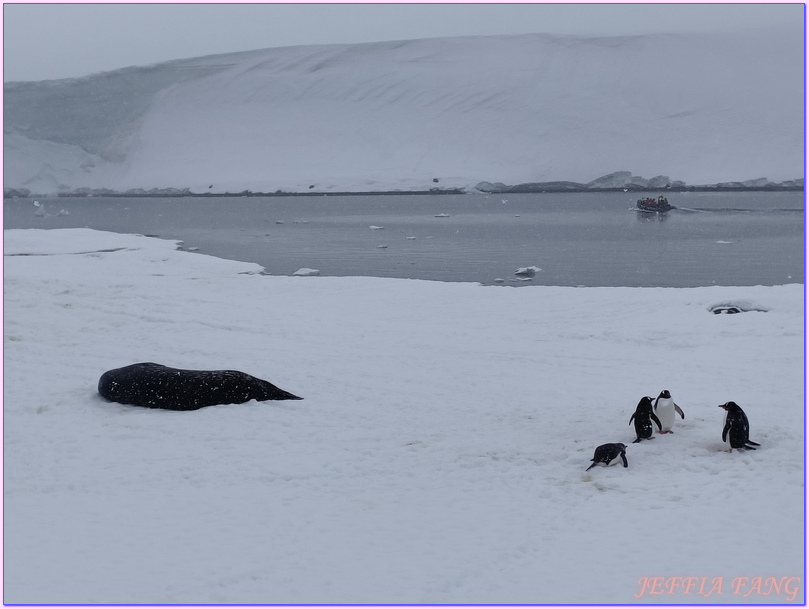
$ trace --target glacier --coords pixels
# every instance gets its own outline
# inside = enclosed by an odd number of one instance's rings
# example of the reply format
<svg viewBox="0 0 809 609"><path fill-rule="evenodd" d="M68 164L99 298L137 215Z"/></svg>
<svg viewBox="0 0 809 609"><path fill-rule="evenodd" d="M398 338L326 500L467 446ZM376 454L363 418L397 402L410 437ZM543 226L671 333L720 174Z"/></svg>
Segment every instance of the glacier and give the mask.
<svg viewBox="0 0 809 609"><path fill-rule="evenodd" d="M804 169L804 39L775 29L747 32L591 37L542 34L423 39L373 43L284 47L188 59L123 69L73 79L4 83L4 188L7 193L63 194L172 192L202 194L243 193L312 193L456 190L504 191L517 185L555 184L604 188L731 184L753 187L780 184L802 188Z"/></svg>

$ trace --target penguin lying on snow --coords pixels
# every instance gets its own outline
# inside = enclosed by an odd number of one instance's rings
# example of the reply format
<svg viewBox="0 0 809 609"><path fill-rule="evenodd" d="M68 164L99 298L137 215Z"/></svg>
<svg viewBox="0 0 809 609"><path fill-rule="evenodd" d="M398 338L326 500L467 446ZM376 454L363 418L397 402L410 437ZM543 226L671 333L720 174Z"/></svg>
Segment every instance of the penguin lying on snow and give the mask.
<svg viewBox="0 0 809 609"><path fill-rule="evenodd" d="M623 462L624 468L628 467L628 464L625 453L626 446L621 443L611 443L598 446L594 452L594 457L590 460L593 462L587 469L587 471L599 463L603 463L607 466L614 464L620 458Z"/></svg>
<svg viewBox="0 0 809 609"><path fill-rule="evenodd" d="M760 446L760 444L749 440L749 423L745 413L735 402L730 401L718 406L726 410L724 426L722 433L722 440L728 444L731 448L755 450L754 446Z"/></svg>
<svg viewBox="0 0 809 609"><path fill-rule="evenodd" d="M637 405L636 410L630 419L630 425L634 418L634 424L637 437L632 443L637 443L644 439L654 439L653 432L652 419L657 425L662 432L662 427L660 421L652 409L652 398L648 396L644 396Z"/></svg>
<svg viewBox="0 0 809 609"><path fill-rule="evenodd" d="M680 415L683 420L685 415L682 410L673 400L672 396L668 390L663 390L654 402L654 411L661 423L661 429L659 433L664 434L673 433L672 429L675 419L675 412Z"/></svg>

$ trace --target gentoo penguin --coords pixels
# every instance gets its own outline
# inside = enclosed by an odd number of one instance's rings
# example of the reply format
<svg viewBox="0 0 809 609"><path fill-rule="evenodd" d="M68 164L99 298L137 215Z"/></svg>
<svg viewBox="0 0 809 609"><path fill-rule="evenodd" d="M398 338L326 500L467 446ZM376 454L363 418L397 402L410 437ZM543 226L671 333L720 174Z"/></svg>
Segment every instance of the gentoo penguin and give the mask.
<svg viewBox="0 0 809 609"><path fill-rule="evenodd" d="M735 402L730 401L718 406L726 410L725 419L722 434L722 440L728 444L731 448L755 450L754 446L760 446L760 444L749 440L749 423L745 413Z"/></svg>
<svg viewBox="0 0 809 609"><path fill-rule="evenodd" d="M637 437L632 443L637 443L644 439L654 439L653 432L652 420L656 422L659 429L662 429L660 421L653 411L652 398L648 396L644 396L637 405L636 410L630 419L630 425L634 418L634 424Z"/></svg>
<svg viewBox="0 0 809 609"><path fill-rule="evenodd" d="M590 460L593 462L587 469L587 471L599 463L604 463L606 467L617 462L619 458L623 461L623 466L628 468L628 463L625 454L626 445L620 443L611 443L598 446L594 452L594 457Z"/></svg>
<svg viewBox="0 0 809 609"><path fill-rule="evenodd" d="M669 433L673 433L672 429L675 419L675 412L680 415L684 420L684 414L680 407L674 402L669 391L664 389L654 402L654 411L661 423L661 429L659 433L664 434Z"/></svg>

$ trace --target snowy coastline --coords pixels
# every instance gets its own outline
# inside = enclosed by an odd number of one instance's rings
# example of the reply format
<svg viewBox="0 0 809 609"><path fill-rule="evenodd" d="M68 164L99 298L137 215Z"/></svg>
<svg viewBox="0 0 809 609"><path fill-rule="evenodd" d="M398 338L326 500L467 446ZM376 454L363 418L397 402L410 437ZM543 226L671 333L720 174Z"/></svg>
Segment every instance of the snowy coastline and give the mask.
<svg viewBox="0 0 809 609"><path fill-rule="evenodd" d="M4 198L93 197L225 197L241 196L270 197L303 196L370 196L488 194L561 193L612 192L618 191L639 193L650 192L761 192L784 191L800 192L804 190L804 179L774 183L764 178L757 180L696 186L667 184L659 187L651 186L653 182L641 178L646 184L626 182L619 186L599 187L576 183L535 183L512 185L481 182L470 188L414 190L324 192L313 189L300 192L285 191L265 192L246 191L213 193L209 192L195 193L188 189L134 189L121 192L108 189L93 189L85 188L57 193L33 193L26 188L7 188L4 192Z"/></svg>
<svg viewBox="0 0 809 609"><path fill-rule="evenodd" d="M476 285L393 279L265 276L258 265L179 251L175 242L82 229L4 231L5 603L804 603L804 559L804 286L672 288L570 288L537 286L514 290ZM188 413L148 410L107 403L94 390L103 371L138 361L155 361L180 368L239 368L305 397L302 402L219 406ZM686 414L671 434L637 444L628 421L640 397L668 389ZM730 399L744 407L760 450L744 453L722 449L720 404ZM629 466L585 470L597 444L625 442ZM750 312L714 316L710 308L733 303Z"/></svg>
<svg viewBox="0 0 809 609"><path fill-rule="evenodd" d="M774 29L735 35L714 33L603 37L536 35L445 38L367 44L288 47L182 60L57 81L4 83L4 188L37 195L180 190L192 193L338 193L449 190L472 191L487 187L563 189L596 183L598 188L676 188L682 185L777 185L798 181L804 173L803 39Z"/></svg>

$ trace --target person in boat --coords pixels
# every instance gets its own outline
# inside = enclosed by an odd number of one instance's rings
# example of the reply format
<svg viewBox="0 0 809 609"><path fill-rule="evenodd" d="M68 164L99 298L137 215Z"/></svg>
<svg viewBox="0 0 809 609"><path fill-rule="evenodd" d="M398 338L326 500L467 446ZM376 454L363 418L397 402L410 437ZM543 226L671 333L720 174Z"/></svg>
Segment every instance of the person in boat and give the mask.
<svg viewBox="0 0 809 609"><path fill-rule="evenodd" d="M667 204L667 199L662 195L660 195L658 199L658 205L662 206L666 206Z"/></svg>

